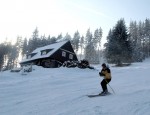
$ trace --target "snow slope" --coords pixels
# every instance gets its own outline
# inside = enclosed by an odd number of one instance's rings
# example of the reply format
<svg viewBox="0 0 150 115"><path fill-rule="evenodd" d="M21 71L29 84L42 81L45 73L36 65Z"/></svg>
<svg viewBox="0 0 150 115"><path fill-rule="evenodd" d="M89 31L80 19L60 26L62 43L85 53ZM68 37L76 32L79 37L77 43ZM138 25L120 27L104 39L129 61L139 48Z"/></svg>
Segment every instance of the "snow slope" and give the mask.
<svg viewBox="0 0 150 115"><path fill-rule="evenodd" d="M98 74L97 70L84 69L74 68L66 68L48 69L34 66L34 71L25 75L20 74L22 73L12 73L8 71L4 72L0 72L0 115L150 115L150 77L149 73L150 69L150 59L146 59L143 63L134 63L130 66L126 67L110 67L112 74L112 81L110 82L110 86L114 89L115 93L114 95L109 85L108 87L108 88L112 95L100 97L93 98L89 98L85 95L90 94L96 94L101 92L100 82L102 79ZM100 69L100 66L96 66L97 69Z"/></svg>

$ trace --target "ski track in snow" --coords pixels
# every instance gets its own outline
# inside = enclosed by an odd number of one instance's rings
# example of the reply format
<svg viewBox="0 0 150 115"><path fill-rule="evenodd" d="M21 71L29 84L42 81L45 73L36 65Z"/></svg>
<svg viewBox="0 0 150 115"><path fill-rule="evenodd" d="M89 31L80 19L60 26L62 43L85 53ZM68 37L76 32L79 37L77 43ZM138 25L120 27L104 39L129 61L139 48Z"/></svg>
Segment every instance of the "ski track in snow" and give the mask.
<svg viewBox="0 0 150 115"><path fill-rule="evenodd" d="M130 66L126 67L110 67L112 72L112 80L109 85L114 89L115 93L114 95L112 91L108 85L108 89L112 94L112 95L93 98L89 98L85 95L90 94L96 94L101 92L101 88L100 83L102 79L98 74L98 70L100 69L100 66L95 66L97 70L84 69L74 68L65 68L51 69L34 66L34 71L25 75L21 75L21 73L12 73L8 71L4 72L0 72L0 115L150 115L150 84L149 86L150 79L149 73L150 67L150 59L146 59L143 63L134 63Z"/></svg>

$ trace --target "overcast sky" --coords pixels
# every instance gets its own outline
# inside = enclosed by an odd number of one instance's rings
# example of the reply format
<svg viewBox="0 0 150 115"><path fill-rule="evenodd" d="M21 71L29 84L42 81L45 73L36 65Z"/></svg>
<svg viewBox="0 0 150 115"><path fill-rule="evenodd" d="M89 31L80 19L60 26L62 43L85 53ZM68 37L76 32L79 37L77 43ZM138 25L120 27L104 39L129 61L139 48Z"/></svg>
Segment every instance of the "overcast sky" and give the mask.
<svg viewBox="0 0 150 115"><path fill-rule="evenodd" d="M143 21L147 18L150 18L150 0L0 0L0 36L1 42L7 38L13 41L18 37L16 36L22 36L23 38L27 37L27 38L31 37L32 33L37 26L39 31L39 35L47 35L56 36L61 33L64 35L68 32L71 36L78 30L81 35L84 35L89 27L93 33L97 28L101 27L103 31L103 41L104 43L109 30L113 27L120 18L124 18L127 26L131 20L134 21L134 20L139 21Z"/></svg>

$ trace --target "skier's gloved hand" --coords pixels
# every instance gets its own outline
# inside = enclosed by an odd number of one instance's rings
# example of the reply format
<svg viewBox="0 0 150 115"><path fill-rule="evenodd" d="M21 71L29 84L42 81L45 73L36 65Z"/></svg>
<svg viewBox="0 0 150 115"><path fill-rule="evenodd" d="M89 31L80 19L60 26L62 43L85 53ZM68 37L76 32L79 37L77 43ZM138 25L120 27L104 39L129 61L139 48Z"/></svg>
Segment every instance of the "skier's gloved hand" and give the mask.
<svg viewBox="0 0 150 115"><path fill-rule="evenodd" d="M104 74L100 72L99 73L100 76L104 76Z"/></svg>

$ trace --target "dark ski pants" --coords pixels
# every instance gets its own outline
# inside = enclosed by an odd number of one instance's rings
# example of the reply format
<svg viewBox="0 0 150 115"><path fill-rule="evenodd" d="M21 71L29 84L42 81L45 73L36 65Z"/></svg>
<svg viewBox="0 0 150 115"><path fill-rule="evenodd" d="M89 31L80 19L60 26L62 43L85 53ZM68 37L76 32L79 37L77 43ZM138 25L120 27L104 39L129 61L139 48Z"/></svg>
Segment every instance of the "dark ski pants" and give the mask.
<svg viewBox="0 0 150 115"><path fill-rule="evenodd" d="M108 91L107 88L107 84L112 80L110 79L103 79L101 83L102 89L104 91Z"/></svg>

